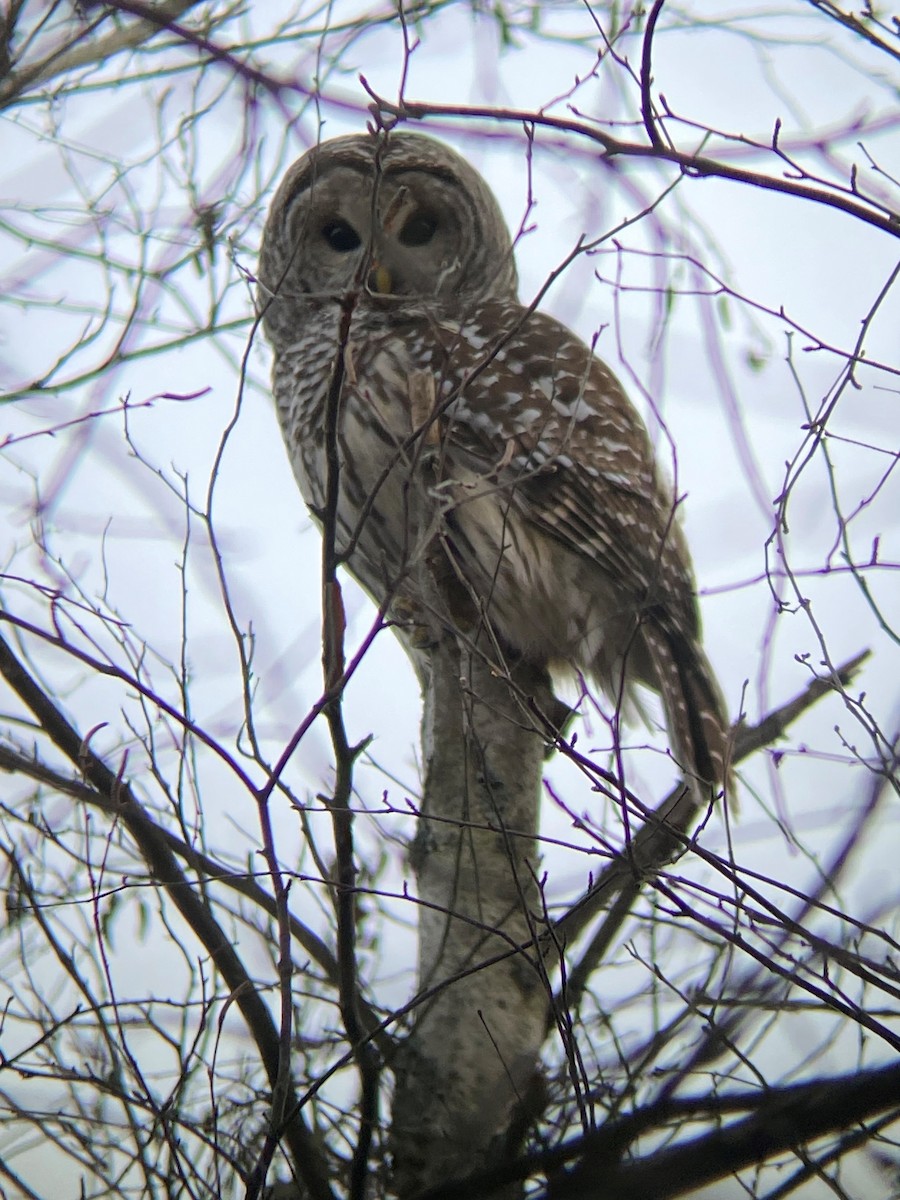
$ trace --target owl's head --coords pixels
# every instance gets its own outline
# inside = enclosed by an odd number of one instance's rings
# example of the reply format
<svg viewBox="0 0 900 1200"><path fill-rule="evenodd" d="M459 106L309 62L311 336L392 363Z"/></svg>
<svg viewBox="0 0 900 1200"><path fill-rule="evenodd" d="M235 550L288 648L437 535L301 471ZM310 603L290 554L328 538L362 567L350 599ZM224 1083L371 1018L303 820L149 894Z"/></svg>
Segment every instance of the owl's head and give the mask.
<svg viewBox="0 0 900 1200"><path fill-rule="evenodd" d="M510 236L498 203L485 181L461 156L443 144L420 134L392 133L387 136L355 135L320 143L292 165L276 193L266 223L260 259L261 300L268 301L267 325L279 324L277 310L307 298L326 304L354 289L366 298L389 304L410 299L459 304L475 301L516 298L517 280Z"/></svg>

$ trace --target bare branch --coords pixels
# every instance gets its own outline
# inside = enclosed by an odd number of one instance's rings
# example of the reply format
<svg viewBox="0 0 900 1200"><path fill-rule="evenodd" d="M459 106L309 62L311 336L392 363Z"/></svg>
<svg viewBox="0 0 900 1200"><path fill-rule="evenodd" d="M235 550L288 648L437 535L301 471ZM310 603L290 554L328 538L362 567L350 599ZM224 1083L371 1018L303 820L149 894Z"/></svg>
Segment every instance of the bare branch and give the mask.
<svg viewBox="0 0 900 1200"><path fill-rule="evenodd" d="M15 656L5 639L0 638L0 673L33 714L52 741L82 773L87 782L116 807L122 821L136 841L153 877L162 884L226 981L258 1047L273 1090L282 1082L280 1074L280 1040L269 1012L235 950L209 908L180 869L171 850L150 821L124 778L110 770L92 751ZM333 1195L319 1150L297 1106L293 1085L287 1084L285 1108L291 1115L284 1130L298 1176L304 1180L315 1200L331 1200Z"/></svg>

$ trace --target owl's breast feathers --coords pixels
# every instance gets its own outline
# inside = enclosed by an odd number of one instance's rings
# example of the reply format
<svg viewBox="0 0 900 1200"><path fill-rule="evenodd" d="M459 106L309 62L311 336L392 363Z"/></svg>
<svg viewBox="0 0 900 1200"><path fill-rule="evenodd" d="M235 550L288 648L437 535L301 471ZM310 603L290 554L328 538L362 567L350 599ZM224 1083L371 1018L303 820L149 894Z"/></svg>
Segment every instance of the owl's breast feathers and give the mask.
<svg viewBox="0 0 900 1200"><path fill-rule="evenodd" d="M656 471L648 432L615 377L587 346L552 318L508 302L472 306L462 318L409 304L360 306L341 347L333 309L312 337L276 363L276 394L301 488L314 511L321 506L326 402L334 392L335 371L342 376L338 437L341 472L338 526L341 545L354 547L350 566L378 601L396 595L438 528L420 506L429 486L442 514L446 548L500 637L535 661L572 663L597 678L609 695L620 693L622 673L661 691L681 760L708 779L722 779L727 725L717 687L699 644L699 621L690 559L677 518L675 499ZM425 454L430 465L427 481L419 471Z"/></svg>
<svg viewBox="0 0 900 1200"><path fill-rule="evenodd" d="M480 478L503 504L605 573L613 585L649 607L664 599L664 608L684 632L696 632L697 616L690 562L671 493L658 476L647 431L617 380L587 346L551 317L513 304L489 303L472 310L463 320L425 315L405 320L384 343L394 348L393 385L406 390L404 371L432 371L446 477L458 470ZM404 346L404 364L395 359L398 342Z"/></svg>
<svg viewBox="0 0 900 1200"><path fill-rule="evenodd" d="M283 424L292 429L302 458L324 453L324 407L339 355L344 376L341 425L345 458L354 460L360 483L375 483L393 465L397 473L408 469L422 447L439 435L444 480L464 474L470 498L476 480L504 506L601 570L613 586L648 607L661 600L665 614L684 632L696 632L697 620L690 562L671 492L658 478L647 430L615 377L587 346L553 318L512 303L491 302L471 308L463 318L429 310L426 305L366 305L354 314L348 345L340 347L335 310L319 323L319 336L296 347L303 366L288 352L276 366L276 392ZM421 378L433 378L433 413L423 415ZM285 387L278 388L279 366L285 371Z"/></svg>

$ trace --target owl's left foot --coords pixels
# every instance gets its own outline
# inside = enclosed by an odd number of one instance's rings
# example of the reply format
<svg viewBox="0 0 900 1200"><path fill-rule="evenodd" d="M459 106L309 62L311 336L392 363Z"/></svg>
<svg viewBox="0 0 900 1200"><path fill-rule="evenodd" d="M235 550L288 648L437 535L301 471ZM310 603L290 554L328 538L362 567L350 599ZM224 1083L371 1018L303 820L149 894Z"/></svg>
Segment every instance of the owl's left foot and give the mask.
<svg viewBox="0 0 900 1200"><path fill-rule="evenodd" d="M392 602L388 616L390 625L398 631L412 650L425 651L433 649L437 644L437 639L428 624L423 618L421 607L408 597L398 596Z"/></svg>

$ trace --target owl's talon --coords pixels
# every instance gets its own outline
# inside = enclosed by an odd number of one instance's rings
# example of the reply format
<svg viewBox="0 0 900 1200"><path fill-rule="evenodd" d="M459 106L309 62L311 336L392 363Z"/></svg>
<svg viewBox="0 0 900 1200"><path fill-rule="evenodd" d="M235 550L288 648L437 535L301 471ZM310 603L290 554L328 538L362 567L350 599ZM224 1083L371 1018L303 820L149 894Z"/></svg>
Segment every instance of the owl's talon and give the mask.
<svg viewBox="0 0 900 1200"><path fill-rule="evenodd" d="M393 600L389 613L389 624L397 630L412 649L421 651L433 649L437 642L432 632L422 617L421 607L411 598L404 596L398 596Z"/></svg>
<svg viewBox="0 0 900 1200"><path fill-rule="evenodd" d="M413 622L390 622L393 626L397 628L412 649L420 651L433 650L438 644L437 640L427 627L421 624Z"/></svg>

